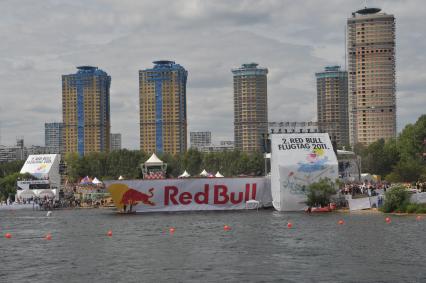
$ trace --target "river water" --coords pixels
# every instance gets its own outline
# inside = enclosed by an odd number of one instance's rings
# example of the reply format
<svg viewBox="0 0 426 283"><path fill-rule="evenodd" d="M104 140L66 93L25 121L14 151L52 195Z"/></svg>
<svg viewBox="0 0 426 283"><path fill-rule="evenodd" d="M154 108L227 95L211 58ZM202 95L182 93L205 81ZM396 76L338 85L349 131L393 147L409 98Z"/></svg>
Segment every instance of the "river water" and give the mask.
<svg viewBox="0 0 426 283"><path fill-rule="evenodd" d="M46 212L28 210L0 211L0 282L387 282L426 282L426 219L416 220L415 216L391 216L393 222L387 225L384 215L378 213L368 214L354 214L338 213L319 215L309 215L302 213L282 213L271 210L223 212L157 213L138 215L120 215L109 209L81 209L73 210L53 211L52 217L46 217ZM42 239L47 233L51 233L52 241ZM12 239L5 239L4 233L12 233ZM223 225L229 225L232 230L224 232ZM294 225L291 229L286 228L289 221ZM169 227L175 227L175 232L170 234ZM337 224L340 219L345 221L344 225ZM111 228L112 238L106 235Z"/></svg>

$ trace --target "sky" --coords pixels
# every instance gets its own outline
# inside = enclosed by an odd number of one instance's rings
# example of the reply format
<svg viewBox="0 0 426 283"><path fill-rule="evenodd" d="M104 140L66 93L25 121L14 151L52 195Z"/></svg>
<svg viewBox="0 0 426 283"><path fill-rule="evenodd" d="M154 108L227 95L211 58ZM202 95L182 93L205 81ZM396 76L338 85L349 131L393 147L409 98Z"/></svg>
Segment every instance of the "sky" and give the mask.
<svg viewBox="0 0 426 283"><path fill-rule="evenodd" d="M256 62L262 67L268 68L268 121L316 121L316 89L315 74L328 65L345 65L345 22L352 12L364 7L366 1L360 0L174 0L167 1L121 0L42 0L0 0L0 101L0 144L13 145L18 137L24 137L26 145L44 145L44 123L61 121L61 75L75 73L78 65L91 65L99 67L111 76L111 132L122 133L122 147L137 150L139 143L138 70L153 67L152 61L163 59L174 61L188 70L187 95L188 131L211 131L213 141L233 140L233 93L231 69L248 62ZM381 8L385 12L396 16L397 123L399 132L407 123L414 123L425 111L426 71L425 0L369 0L368 6Z"/></svg>

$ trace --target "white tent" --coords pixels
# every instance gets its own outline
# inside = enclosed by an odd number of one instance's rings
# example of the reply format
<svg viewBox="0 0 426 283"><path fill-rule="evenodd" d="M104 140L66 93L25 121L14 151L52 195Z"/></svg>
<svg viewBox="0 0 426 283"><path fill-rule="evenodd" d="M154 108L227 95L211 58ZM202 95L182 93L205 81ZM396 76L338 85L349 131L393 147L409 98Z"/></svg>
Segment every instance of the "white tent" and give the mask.
<svg viewBox="0 0 426 283"><path fill-rule="evenodd" d="M41 198L44 198L45 196L48 197L54 197L55 195L53 191L49 189L44 189L46 190L42 190L39 194L38 196Z"/></svg>
<svg viewBox="0 0 426 283"><path fill-rule="evenodd" d="M217 173L216 172L215 177L219 178L223 178L224 177L218 170Z"/></svg>
<svg viewBox="0 0 426 283"><path fill-rule="evenodd" d="M98 179L95 177L92 182L93 184L98 185L103 183Z"/></svg>
<svg viewBox="0 0 426 283"><path fill-rule="evenodd" d="M209 176L208 172L204 169L200 174L200 176L204 177L208 177Z"/></svg>
<svg viewBox="0 0 426 283"><path fill-rule="evenodd" d="M33 197L35 197L36 196L34 192L32 190L26 189L28 190L23 190L23 191L19 193L18 197L22 198L23 199L27 199Z"/></svg>
<svg viewBox="0 0 426 283"><path fill-rule="evenodd" d="M147 166L160 166L164 164L164 162L157 157L155 153L153 153L151 157L144 163L146 167Z"/></svg>
<svg viewBox="0 0 426 283"><path fill-rule="evenodd" d="M118 179L119 180L124 180L124 178L121 174Z"/></svg>
<svg viewBox="0 0 426 283"><path fill-rule="evenodd" d="M186 170L179 176L177 177L179 178L186 178L190 177L190 175Z"/></svg>

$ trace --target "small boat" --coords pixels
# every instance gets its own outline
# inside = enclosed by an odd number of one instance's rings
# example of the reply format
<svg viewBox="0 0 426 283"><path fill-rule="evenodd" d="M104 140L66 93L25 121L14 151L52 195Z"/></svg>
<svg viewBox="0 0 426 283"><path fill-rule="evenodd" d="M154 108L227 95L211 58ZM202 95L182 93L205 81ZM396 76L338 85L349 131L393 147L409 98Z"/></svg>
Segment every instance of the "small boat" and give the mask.
<svg viewBox="0 0 426 283"><path fill-rule="evenodd" d="M334 210L329 207L311 207L313 208L308 209L310 208L305 209L305 212L310 213L316 213L331 212Z"/></svg>

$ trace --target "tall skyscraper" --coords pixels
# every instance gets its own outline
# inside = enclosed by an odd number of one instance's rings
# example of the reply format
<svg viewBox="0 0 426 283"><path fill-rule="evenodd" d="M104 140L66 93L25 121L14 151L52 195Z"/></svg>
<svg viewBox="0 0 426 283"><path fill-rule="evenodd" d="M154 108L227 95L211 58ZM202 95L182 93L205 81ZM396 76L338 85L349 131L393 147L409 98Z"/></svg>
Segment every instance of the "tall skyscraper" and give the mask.
<svg viewBox="0 0 426 283"><path fill-rule="evenodd" d="M160 153L164 152L173 154L185 152L187 147L187 121L186 98L186 91L187 71L180 65L172 61L154 61L154 67L150 69L140 70L139 75L140 120L140 149L150 154L153 152Z"/></svg>
<svg viewBox="0 0 426 283"><path fill-rule="evenodd" d="M268 70L265 68L259 68L257 63L244 64L239 68L232 70L233 75L234 97L234 131L235 149L247 152L263 151L263 143L268 130L267 85L267 76Z"/></svg>
<svg viewBox="0 0 426 283"><path fill-rule="evenodd" d="M190 132L190 147L193 148L198 148L210 145L211 143L211 133L210 131L206 131L204 132Z"/></svg>
<svg viewBox="0 0 426 283"><path fill-rule="evenodd" d="M340 66L329 66L322 72L316 73L317 91L317 116L319 131L324 132L329 134L332 141L336 142L337 146L344 146L349 145L349 133L348 110L348 87L347 72L340 70Z"/></svg>
<svg viewBox="0 0 426 283"><path fill-rule="evenodd" d="M76 74L62 75L62 103L64 146L64 153L76 152L82 155L93 152L100 152L109 151L110 145L110 91L111 77L105 72L96 67L88 66L77 67L78 70Z"/></svg>
<svg viewBox="0 0 426 283"><path fill-rule="evenodd" d="M45 123L45 147L49 149L49 153L55 154L59 154L63 152L63 123L55 122L51 123Z"/></svg>
<svg viewBox="0 0 426 283"><path fill-rule="evenodd" d="M366 8L353 13L351 18L347 19L348 42L349 101L349 115L350 141L351 145L358 143L367 145L381 138L388 139L396 136L396 105L395 82L395 17L381 12L376 8Z"/></svg>
<svg viewBox="0 0 426 283"><path fill-rule="evenodd" d="M119 150L121 150L121 134L119 133L111 133L110 136L110 151Z"/></svg>

